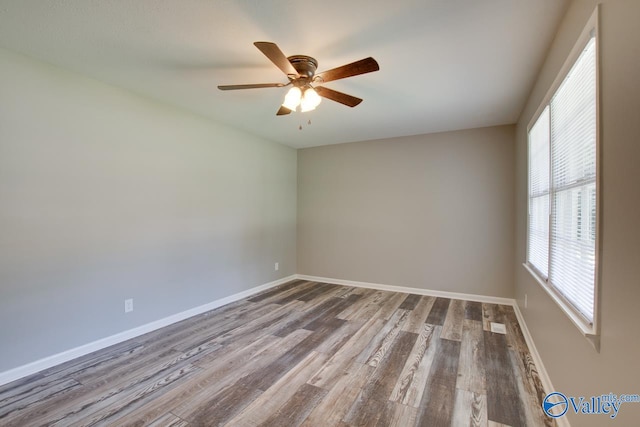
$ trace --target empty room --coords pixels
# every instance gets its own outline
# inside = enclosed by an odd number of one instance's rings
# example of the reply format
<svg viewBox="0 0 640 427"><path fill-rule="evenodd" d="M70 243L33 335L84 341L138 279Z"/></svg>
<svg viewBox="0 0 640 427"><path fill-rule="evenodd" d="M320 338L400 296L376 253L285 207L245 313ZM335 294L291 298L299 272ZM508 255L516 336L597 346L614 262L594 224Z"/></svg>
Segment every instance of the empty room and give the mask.
<svg viewBox="0 0 640 427"><path fill-rule="evenodd" d="M0 0L0 426L495 426L640 426L640 224L640 0L369 0L312 2L307 0Z"/></svg>

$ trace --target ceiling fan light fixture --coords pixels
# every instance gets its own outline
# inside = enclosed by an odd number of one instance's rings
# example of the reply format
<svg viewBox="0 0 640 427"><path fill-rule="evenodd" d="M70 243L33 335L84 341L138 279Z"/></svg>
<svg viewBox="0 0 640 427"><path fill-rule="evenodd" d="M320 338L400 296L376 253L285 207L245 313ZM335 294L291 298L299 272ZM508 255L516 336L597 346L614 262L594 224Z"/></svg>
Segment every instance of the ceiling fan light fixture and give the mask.
<svg viewBox="0 0 640 427"><path fill-rule="evenodd" d="M320 103L322 99L313 88L309 87L305 91L303 97L301 101L301 112L305 112L314 110Z"/></svg>
<svg viewBox="0 0 640 427"><path fill-rule="evenodd" d="M322 98L326 98L349 107L354 107L361 103L362 99L321 86L316 90L310 84L323 84L329 82L372 72L379 70L379 66L375 59L370 57L357 61L316 74L318 63L314 58L304 55L295 55L287 57L274 42L257 41L253 44L275 65L286 75L289 81L288 83L268 83L229 85L219 85L218 89L222 91L292 86L285 96L283 103L276 113L277 116L287 115L301 107L301 113L313 110L320 104Z"/></svg>
<svg viewBox="0 0 640 427"><path fill-rule="evenodd" d="M294 112L301 103L302 93L300 88L293 86L287 93L284 100L282 106Z"/></svg>

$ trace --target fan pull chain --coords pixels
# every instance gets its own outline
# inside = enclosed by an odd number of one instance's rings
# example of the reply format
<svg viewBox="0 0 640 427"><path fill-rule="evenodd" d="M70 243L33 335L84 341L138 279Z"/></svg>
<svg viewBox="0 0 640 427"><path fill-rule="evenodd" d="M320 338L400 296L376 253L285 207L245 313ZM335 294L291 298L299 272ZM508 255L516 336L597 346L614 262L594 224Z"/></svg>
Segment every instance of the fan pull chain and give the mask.
<svg viewBox="0 0 640 427"><path fill-rule="evenodd" d="M299 125L299 130L301 131L303 128L302 124ZM311 125L311 120L309 119L307 123L307 125Z"/></svg>

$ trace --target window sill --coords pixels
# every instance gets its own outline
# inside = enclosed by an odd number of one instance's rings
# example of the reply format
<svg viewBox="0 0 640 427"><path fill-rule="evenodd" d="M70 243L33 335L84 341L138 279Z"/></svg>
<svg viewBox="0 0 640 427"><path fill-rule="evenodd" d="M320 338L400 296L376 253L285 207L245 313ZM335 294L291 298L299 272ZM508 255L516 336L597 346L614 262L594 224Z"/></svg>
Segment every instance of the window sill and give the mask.
<svg viewBox="0 0 640 427"><path fill-rule="evenodd" d="M525 262L522 265L540 285L571 321L581 333L599 353L600 349L600 337L595 322L593 325L588 323L570 307L558 293L529 266Z"/></svg>

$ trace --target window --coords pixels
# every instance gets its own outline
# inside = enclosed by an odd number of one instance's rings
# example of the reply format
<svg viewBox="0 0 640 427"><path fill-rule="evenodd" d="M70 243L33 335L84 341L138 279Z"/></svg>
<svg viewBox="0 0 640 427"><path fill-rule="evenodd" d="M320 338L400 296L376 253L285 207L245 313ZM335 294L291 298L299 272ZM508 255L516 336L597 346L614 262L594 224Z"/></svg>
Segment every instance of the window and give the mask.
<svg viewBox="0 0 640 427"><path fill-rule="evenodd" d="M526 265L585 335L596 335L596 311L597 195L597 148L598 144L597 95L597 67L596 32L594 24L580 39L577 52L568 72L552 89L528 133L529 145L528 232Z"/></svg>

